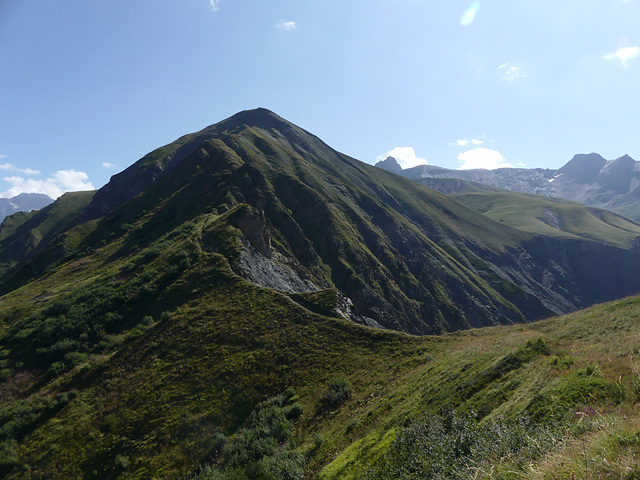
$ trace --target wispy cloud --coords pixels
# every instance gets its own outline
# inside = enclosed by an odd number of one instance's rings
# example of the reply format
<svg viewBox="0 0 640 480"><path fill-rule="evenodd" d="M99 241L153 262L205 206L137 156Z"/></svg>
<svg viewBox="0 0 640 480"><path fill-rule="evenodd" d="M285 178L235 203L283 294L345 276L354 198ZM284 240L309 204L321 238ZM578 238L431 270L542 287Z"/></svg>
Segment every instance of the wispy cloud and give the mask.
<svg viewBox="0 0 640 480"><path fill-rule="evenodd" d="M460 22L462 26L468 26L472 24L475 20L476 15L481 5L479 1L474 1L464 13L461 17Z"/></svg>
<svg viewBox="0 0 640 480"><path fill-rule="evenodd" d="M454 142L448 144L450 145L459 146L459 147L463 147L471 145L480 145L484 143L484 141L476 138L472 139L459 139Z"/></svg>
<svg viewBox="0 0 640 480"><path fill-rule="evenodd" d="M295 21L286 21L281 19L277 22L276 27L276 28L289 31L294 30L298 27Z"/></svg>
<svg viewBox="0 0 640 480"><path fill-rule="evenodd" d="M111 163L105 162L103 164L102 162L102 167L106 169L112 169L116 167L117 165Z"/></svg>
<svg viewBox="0 0 640 480"><path fill-rule="evenodd" d="M209 1L211 8L212 11L216 11L220 9L219 8L220 0L209 0Z"/></svg>
<svg viewBox="0 0 640 480"><path fill-rule="evenodd" d="M459 167L460 170L475 169L486 169L491 170L499 168L512 168L513 166L507 162L503 155L499 151L485 148L477 148L468 150L457 156L461 164Z"/></svg>
<svg viewBox="0 0 640 480"><path fill-rule="evenodd" d="M415 166L428 164L426 159L418 157L413 147L396 147L384 155L377 156L377 160L381 161L390 156L395 158L400 165L404 169L415 167Z"/></svg>
<svg viewBox="0 0 640 480"><path fill-rule="evenodd" d="M63 170L55 172L51 177L44 180L39 180L17 176L4 177L3 180L12 186L7 191L0 193L0 198L11 198L22 193L42 193L47 195L54 199L69 191L75 191L94 190L95 188L89 180L88 175L84 172L72 170Z"/></svg>
<svg viewBox="0 0 640 480"><path fill-rule="evenodd" d="M523 67L518 64L504 63L498 67L503 73L502 79L511 82L518 79L528 77Z"/></svg>
<svg viewBox="0 0 640 480"><path fill-rule="evenodd" d="M640 54L640 47L636 46L631 47L626 47L620 48L614 52L608 54L601 57L606 60L615 60L619 61L624 68L628 68L632 61L636 59Z"/></svg>
<svg viewBox="0 0 640 480"><path fill-rule="evenodd" d="M42 172L29 168L19 168L9 163L0 164L0 170L10 171L13 172L22 173L26 175L31 176L39 175ZM0 158L4 158L7 156L0 156Z"/></svg>

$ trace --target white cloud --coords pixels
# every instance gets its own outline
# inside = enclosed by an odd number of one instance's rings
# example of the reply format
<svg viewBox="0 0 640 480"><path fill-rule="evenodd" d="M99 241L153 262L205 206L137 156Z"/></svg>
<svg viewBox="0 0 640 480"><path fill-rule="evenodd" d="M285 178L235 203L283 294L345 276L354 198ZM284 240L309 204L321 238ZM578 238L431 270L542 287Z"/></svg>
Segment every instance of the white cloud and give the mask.
<svg viewBox="0 0 640 480"><path fill-rule="evenodd" d="M470 145L480 145L484 143L484 141L476 138L477 139L459 139L449 145L453 145L462 147Z"/></svg>
<svg viewBox="0 0 640 480"><path fill-rule="evenodd" d="M477 13L480 7L480 1L474 1L470 6L463 14L460 20L461 26L467 26L471 25L474 21Z"/></svg>
<svg viewBox="0 0 640 480"><path fill-rule="evenodd" d="M29 176L33 176L38 175L42 172L29 168L23 168L25 169L18 168L13 165L9 163L3 163L5 164L0 164L0 170L3 170L15 172L22 173ZM0 157L0 158L4 158L5 157Z"/></svg>
<svg viewBox="0 0 640 480"><path fill-rule="evenodd" d="M2 179L12 185L6 192L0 193L0 198L11 198L22 193L43 193L55 199L62 195L63 193L73 191L94 190L95 188L88 178L88 175L84 172L72 170L63 170L55 172L51 177L44 180L39 180L17 176L6 177Z"/></svg>
<svg viewBox="0 0 640 480"><path fill-rule="evenodd" d="M219 7L220 0L209 0L209 1L211 8L212 11L216 11L220 8Z"/></svg>
<svg viewBox="0 0 640 480"><path fill-rule="evenodd" d="M502 79L510 82L520 78L526 78L527 76L522 66L518 64L516 65L510 63L506 63L499 66L498 68L503 71Z"/></svg>
<svg viewBox="0 0 640 480"><path fill-rule="evenodd" d="M499 168L512 168L513 166L507 162L501 153L493 149L481 148L475 148L461 153L458 155L458 159L461 163L459 170L476 169L487 169L491 170Z"/></svg>
<svg viewBox="0 0 640 480"><path fill-rule="evenodd" d="M6 158L6 155L4 154L0 154L0 159L2 159Z"/></svg>
<svg viewBox="0 0 640 480"><path fill-rule="evenodd" d="M616 51L603 56L602 58L606 60L618 60L624 68L628 68L631 62L639 56L640 52L640 47L637 46L633 47L626 47L620 48Z"/></svg>
<svg viewBox="0 0 640 480"><path fill-rule="evenodd" d="M395 158L400 165L404 169L411 168L420 165L428 164L426 159L418 157L417 156L413 147L396 147L387 153L387 154L379 156L377 159L379 161L383 160L390 156Z"/></svg>
<svg viewBox="0 0 640 480"><path fill-rule="evenodd" d="M294 21L286 21L281 19L277 22L276 27L276 28L289 31L294 30L297 28L296 22Z"/></svg>
<svg viewBox="0 0 640 480"><path fill-rule="evenodd" d="M103 168L108 169L112 169L116 167L117 165L111 163L105 162L103 162L102 165Z"/></svg>

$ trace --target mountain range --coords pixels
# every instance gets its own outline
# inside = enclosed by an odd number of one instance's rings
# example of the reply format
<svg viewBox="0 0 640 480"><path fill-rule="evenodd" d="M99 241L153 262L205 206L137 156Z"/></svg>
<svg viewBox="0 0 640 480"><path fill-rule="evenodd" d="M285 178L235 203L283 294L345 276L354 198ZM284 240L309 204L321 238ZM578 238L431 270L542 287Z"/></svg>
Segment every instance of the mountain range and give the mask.
<svg viewBox="0 0 640 480"><path fill-rule="evenodd" d="M640 221L640 164L627 155L608 161L597 153L575 155L569 162L559 169L547 169L503 168L492 170L477 169L465 170L453 170L430 165L423 165L403 170L394 158L390 157L375 165L419 182L427 186L450 193L458 193L451 182L443 182L439 179L458 179L507 190L567 199L591 206L609 210L634 220Z"/></svg>
<svg viewBox="0 0 640 480"><path fill-rule="evenodd" d="M23 193L11 198L0 198L0 222L4 220L7 216L20 211L24 211L28 212L34 210L38 210L52 203L54 201L50 197L44 194L27 193Z"/></svg>
<svg viewBox="0 0 640 480"><path fill-rule="evenodd" d="M524 472L547 452L557 452L585 433L626 439L617 450L584 445L583 451L603 456L611 466L640 445L633 406L640 398L635 359L640 333L636 320L640 302L632 297L577 313L578 309L640 293L640 225L607 211L541 197L517 194L518 215L499 206L513 203L516 194L483 188L449 196L337 152L314 135L263 108L243 112L156 149L119 174L98 191L67 194L38 211L17 213L7 218L0 229L0 476L8 478L88 478L299 479L412 478L392 475L403 462L402 439L431 428L455 438L471 438L477 421L491 422L512 445L455 467L505 473ZM608 410L620 424L588 430L589 419L572 426L576 412ZM571 461L551 462L549 478L571 478ZM475 449L456 444L443 460ZM420 427L424 418L443 418L441 426ZM542 320L569 311L572 315Z"/></svg>

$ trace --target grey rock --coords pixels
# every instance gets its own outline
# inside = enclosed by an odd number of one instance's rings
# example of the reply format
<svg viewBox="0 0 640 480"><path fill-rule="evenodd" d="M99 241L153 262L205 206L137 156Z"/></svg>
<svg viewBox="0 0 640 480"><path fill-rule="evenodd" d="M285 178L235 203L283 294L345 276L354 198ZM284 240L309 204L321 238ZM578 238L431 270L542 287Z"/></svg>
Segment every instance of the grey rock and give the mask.
<svg viewBox="0 0 640 480"><path fill-rule="evenodd" d="M395 158L389 155L385 160L379 161L375 166L394 173L399 173L403 171L402 167L399 164Z"/></svg>
<svg viewBox="0 0 640 480"><path fill-rule="evenodd" d="M267 258L255 249L246 238L242 240L243 245L243 249L234 267L235 273L257 285L264 287L291 293L300 293L316 291L319 289L310 281L302 279L292 268L285 264L279 264L274 261L278 256L273 254L272 258Z"/></svg>

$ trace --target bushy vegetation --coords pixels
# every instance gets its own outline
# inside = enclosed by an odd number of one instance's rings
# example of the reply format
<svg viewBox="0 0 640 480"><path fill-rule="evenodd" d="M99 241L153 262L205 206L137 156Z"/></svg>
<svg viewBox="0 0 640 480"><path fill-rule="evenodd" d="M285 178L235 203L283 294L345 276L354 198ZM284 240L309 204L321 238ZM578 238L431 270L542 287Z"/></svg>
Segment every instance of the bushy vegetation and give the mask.
<svg viewBox="0 0 640 480"><path fill-rule="evenodd" d="M295 443L293 432L296 422L304 411L301 403L291 403L294 396L293 390L289 389L286 393L269 399L257 405L250 415L245 425L237 435L228 441L222 436L217 437L213 450L216 459L215 463L207 465L192 480L300 480L304 475L305 457L291 448Z"/></svg>
<svg viewBox="0 0 640 480"><path fill-rule="evenodd" d="M431 416L400 429L388 452L381 461L360 478L367 480L392 480L427 479L452 480L490 478L514 478L514 472L523 470L532 461L549 451L557 448L563 437L564 431L559 426L551 427L533 423L526 417L521 416L509 421L500 418L480 423L472 416L462 416L450 413ZM507 466L510 473L502 475Z"/></svg>
<svg viewBox="0 0 640 480"><path fill-rule="evenodd" d="M74 392L55 395L53 398L32 398L15 402L0 409L0 474L7 471L18 462L16 454L16 443L42 423L63 408L75 394Z"/></svg>
<svg viewBox="0 0 640 480"><path fill-rule="evenodd" d="M59 295L46 307L15 323L10 331L0 339L0 346L5 349L13 364L41 370L50 370L51 375L58 375L96 355L114 350L127 340L141 335L155 324L153 316L148 314L154 312L161 320L163 312L158 312L158 308L162 303L158 301L165 289L185 270L190 266L191 259L188 252L181 251L156 263L152 263L161 253L167 244L161 240L120 267L117 272L98 276L83 284L83 288ZM0 374L5 378L13 371L8 367Z"/></svg>
<svg viewBox="0 0 640 480"><path fill-rule="evenodd" d="M329 383L327 391L320 398L316 413L319 415L329 412L336 409L350 398L354 392L353 388L350 382L343 378L334 378Z"/></svg>

